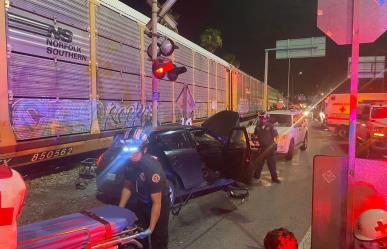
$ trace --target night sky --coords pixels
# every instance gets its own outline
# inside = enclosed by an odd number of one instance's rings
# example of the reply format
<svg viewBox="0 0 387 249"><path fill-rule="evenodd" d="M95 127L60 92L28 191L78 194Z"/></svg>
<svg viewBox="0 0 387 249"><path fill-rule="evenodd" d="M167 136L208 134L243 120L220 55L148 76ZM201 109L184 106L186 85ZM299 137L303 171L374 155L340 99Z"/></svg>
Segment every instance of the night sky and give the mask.
<svg viewBox="0 0 387 249"><path fill-rule="evenodd" d="M263 81L264 75L264 48L274 48L276 40L305 38L323 36L322 32L317 28L317 0L189 0L180 0L174 5L173 10L181 15L178 24L179 34L200 45L200 35L203 30L209 27L217 28L222 32L223 40L223 48L214 53L221 57L227 52L235 54L241 63L240 69L253 76ZM323 89L335 85L347 76L347 62L351 52L351 46L337 46L334 42L327 38L327 48L326 57L303 59L294 59L291 63L291 72L293 76L294 88L294 94L300 93L309 94L316 92L319 87ZM288 60L276 60L273 52L269 64L269 84L282 91L286 94L287 84ZM374 45L361 45L361 56L387 55L387 34L383 34ZM145 14L150 17L150 7L146 4L146 0L120 0L133 8ZM303 75L298 75L301 70Z"/></svg>

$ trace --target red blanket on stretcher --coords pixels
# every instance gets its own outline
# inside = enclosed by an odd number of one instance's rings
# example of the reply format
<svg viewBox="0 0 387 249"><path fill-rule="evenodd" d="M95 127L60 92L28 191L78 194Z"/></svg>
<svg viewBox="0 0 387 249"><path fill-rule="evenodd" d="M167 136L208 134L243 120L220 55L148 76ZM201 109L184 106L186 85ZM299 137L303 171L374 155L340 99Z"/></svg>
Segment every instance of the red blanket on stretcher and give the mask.
<svg viewBox="0 0 387 249"><path fill-rule="evenodd" d="M64 216L58 218L22 226L18 230L18 249L73 249L84 248L89 243L93 243L107 239L121 232L125 229L133 226L137 219L135 215L129 210L110 205L93 209L87 212L80 212Z"/></svg>

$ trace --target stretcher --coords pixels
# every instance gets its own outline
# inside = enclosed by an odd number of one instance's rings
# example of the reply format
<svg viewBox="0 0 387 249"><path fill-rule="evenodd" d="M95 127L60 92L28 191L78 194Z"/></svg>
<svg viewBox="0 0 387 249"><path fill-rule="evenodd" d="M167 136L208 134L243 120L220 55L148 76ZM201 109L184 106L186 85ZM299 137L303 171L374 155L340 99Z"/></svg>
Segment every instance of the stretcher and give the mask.
<svg viewBox="0 0 387 249"><path fill-rule="evenodd" d="M140 229L134 225L137 219L134 213L129 210L115 206L109 205L100 207L87 211L83 211L53 219L22 226L18 228L18 249L78 249L82 248L89 249L116 248L121 245L133 245L133 248L142 248L142 245L135 239L139 237Z"/></svg>

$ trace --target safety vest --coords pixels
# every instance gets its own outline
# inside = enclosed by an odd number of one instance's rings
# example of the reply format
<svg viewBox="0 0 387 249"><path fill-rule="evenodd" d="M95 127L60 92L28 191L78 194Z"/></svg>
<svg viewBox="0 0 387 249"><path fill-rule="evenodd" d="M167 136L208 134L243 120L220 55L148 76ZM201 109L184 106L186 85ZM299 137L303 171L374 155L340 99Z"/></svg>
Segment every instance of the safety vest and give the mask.
<svg viewBox="0 0 387 249"><path fill-rule="evenodd" d="M0 249L15 249L17 246L17 225L16 221L21 211L22 206L25 198L26 191L26 187L25 183L23 179L18 172L8 168L9 174L5 175L0 174ZM2 170L4 171L4 167Z"/></svg>

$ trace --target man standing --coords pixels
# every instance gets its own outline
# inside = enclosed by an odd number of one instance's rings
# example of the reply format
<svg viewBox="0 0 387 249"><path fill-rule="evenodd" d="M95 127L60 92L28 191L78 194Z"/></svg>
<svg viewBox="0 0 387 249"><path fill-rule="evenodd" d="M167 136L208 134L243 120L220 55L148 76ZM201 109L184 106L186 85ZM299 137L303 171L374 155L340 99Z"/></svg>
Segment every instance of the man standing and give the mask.
<svg viewBox="0 0 387 249"><path fill-rule="evenodd" d="M258 163L254 176L256 179L260 179L261 174L265 161L267 161L268 166L271 176L272 182L276 183L280 183L280 179L279 181L276 170L276 151L277 147L275 139L277 139L278 133L274 126L269 121L269 115L265 112L261 112L259 115L259 122L255 128L254 135L259 144L260 148L260 156L255 160L259 162Z"/></svg>
<svg viewBox="0 0 387 249"><path fill-rule="evenodd" d="M119 205L121 207L126 207L133 191L135 191L137 200L137 209L136 213L139 219L140 226L147 229L142 233L143 237L151 235L151 246L144 240L144 248L161 249L168 249L168 228L170 204L167 179L164 173L161 165L156 159L151 156L146 154L147 149L146 144L142 144L137 151L133 153L127 166L127 171L125 177L124 186L121 193L121 197Z"/></svg>

